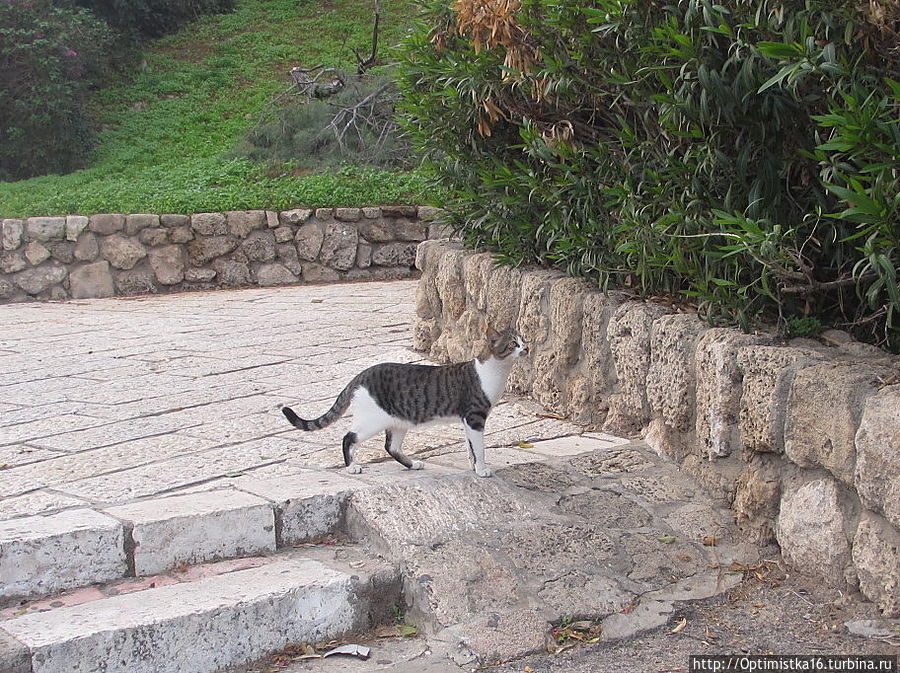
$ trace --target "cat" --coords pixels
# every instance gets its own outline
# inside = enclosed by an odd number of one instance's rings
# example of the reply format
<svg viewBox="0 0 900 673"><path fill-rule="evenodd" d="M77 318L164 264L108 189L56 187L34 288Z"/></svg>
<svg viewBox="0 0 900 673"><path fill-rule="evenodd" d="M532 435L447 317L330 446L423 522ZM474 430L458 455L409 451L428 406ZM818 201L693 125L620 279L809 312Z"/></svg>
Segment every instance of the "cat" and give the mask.
<svg viewBox="0 0 900 673"><path fill-rule="evenodd" d="M354 452L358 445L380 432L385 432L385 448L392 457L408 469L416 470L424 468L423 462L406 457L401 447L408 429L420 426L462 420L467 438L469 463L479 477L491 477L492 471L485 465L483 433L487 416L503 392L511 369L516 359L528 353L528 347L516 331L510 328L500 332L486 328L487 343L480 356L468 362L445 365L428 365L385 363L373 366L356 375L338 396L330 409L324 415L312 420L301 419L290 407L282 406L281 411L295 427L305 431L319 430L334 423L352 404L353 412L352 430L343 437L342 447L345 466L349 473L358 474L363 470L354 460Z"/></svg>

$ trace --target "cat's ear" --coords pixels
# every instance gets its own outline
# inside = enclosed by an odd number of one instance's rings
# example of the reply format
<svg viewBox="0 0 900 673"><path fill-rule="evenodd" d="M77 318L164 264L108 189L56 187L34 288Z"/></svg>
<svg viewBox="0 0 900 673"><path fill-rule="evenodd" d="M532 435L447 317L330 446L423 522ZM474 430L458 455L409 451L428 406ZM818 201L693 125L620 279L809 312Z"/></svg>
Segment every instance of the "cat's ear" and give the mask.
<svg viewBox="0 0 900 673"><path fill-rule="evenodd" d="M502 337L498 331L486 324L485 333L489 341L494 344Z"/></svg>

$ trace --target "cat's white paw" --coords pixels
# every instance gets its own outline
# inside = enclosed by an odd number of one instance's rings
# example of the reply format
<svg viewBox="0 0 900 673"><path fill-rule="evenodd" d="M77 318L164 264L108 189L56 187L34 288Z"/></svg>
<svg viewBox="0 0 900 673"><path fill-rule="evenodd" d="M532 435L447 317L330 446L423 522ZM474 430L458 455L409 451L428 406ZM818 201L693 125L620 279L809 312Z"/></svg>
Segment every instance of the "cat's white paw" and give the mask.
<svg viewBox="0 0 900 673"><path fill-rule="evenodd" d="M362 468L359 464L351 463L346 469L347 473L352 474L362 474Z"/></svg>
<svg viewBox="0 0 900 673"><path fill-rule="evenodd" d="M423 461L419 460L412 460L411 465L409 469L414 470L419 470L423 469L425 465Z"/></svg>
<svg viewBox="0 0 900 673"><path fill-rule="evenodd" d="M477 476L485 478L490 477L494 474L491 469L483 466L475 466L475 472Z"/></svg>

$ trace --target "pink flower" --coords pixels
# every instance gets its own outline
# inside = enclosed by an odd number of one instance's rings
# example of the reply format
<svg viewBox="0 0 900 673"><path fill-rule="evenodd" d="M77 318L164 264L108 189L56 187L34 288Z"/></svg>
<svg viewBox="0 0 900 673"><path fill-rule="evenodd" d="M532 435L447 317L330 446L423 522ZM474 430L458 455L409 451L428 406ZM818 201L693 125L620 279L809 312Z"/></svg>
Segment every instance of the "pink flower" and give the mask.
<svg viewBox="0 0 900 673"><path fill-rule="evenodd" d="M75 50L69 49L66 52L66 56L70 57L74 57L77 56L77 52Z"/></svg>

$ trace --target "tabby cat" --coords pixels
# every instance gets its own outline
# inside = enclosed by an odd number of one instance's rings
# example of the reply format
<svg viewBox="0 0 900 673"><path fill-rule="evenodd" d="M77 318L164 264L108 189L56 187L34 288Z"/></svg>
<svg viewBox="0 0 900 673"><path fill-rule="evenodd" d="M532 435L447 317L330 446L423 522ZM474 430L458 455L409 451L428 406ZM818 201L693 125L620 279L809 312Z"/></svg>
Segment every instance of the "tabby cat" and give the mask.
<svg viewBox="0 0 900 673"><path fill-rule="evenodd" d="M418 426L462 420L467 436L469 463L479 477L489 477L493 472L485 465L483 436L486 418L504 390L511 367L518 357L527 353L527 346L515 330L509 329L499 332L487 329L487 345L479 357L468 362L439 366L389 363L379 364L364 370L352 379L325 414L313 420L301 419L289 406L282 407L282 412L295 427L305 431L318 430L330 425L343 415L351 404L353 409L352 429L343 437L343 456L347 471L356 474L361 472L361 466L354 461L354 451L358 445L380 432L385 431L385 448L392 457L408 469L422 469L425 465L419 460L412 460L402 452L402 443L408 430Z"/></svg>

